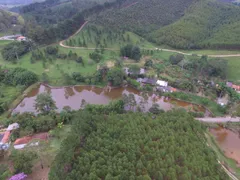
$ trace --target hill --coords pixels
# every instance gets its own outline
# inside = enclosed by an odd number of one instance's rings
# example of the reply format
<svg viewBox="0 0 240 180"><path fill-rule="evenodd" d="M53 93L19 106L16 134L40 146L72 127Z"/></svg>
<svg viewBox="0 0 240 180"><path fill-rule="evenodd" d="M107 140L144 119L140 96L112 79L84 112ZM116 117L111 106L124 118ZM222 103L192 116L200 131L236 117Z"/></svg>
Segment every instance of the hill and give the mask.
<svg viewBox="0 0 240 180"><path fill-rule="evenodd" d="M13 30L13 34L15 31L15 33L20 32L21 24L22 26L24 19L23 21L22 17L17 14L13 13L3 10L0 9L0 33L5 33L10 31Z"/></svg>
<svg viewBox="0 0 240 180"><path fill-rule="evenodd" d="M142 0L136 1L127 0L128 6L120 8L113 8L96 15L92 15L91 20L96 24L115 29L124 29L136 33L149 39L150 41L155 42L160 45L163 44L176 48L189 49L209 48L232 49L240 49L240 36L238 32L240 31L240 7L229 3L217 1L205 0L201 1L187 0L182 1L166 0L151 0L151 2Z"/></svg>
<svg viewBox="0 0 240 180"><path fill-rule="evenodd" d="M178 180L185 179L214 179L225 180L229 179L217 162L215 154L206 144L206 140L204 134L205 128L186 113L180 111L163 113L159 116L153 118L151 114L132 113L126 114L112 114L108 115L100 114L104 111L104 107L95 107L87 108L91 112L81 112L76 115L71 132L64 141L59 152L56 157L49 175L49 180L76 179L103 179L107 180L118 179L139 179L143 180L158 179L174 179Z"/></svg>
<svg viewBox="0 0 240 180"><path fill-rule="evenodd" d="M205 0L197 3L192 6L188 10L183 18L176 22L170 25L165 27L158 30L152 34L152 39L156 41L159 44L166 44L173 47L186 49L187 48L219 48L240 49L240 36L238 32L240 32L240 7L228 4L227 3L211 2Z"/></svg>
<svg viewBox="0 0 240 180"><path fill-rule="evenodd" d="M149 0L151 1L141 0L138 1L134 0L127 0L124 7L111 9L92 17L92 20L97 24L113 28L119 28L126 29L132 31L141 35L145 35L153 30L155 30L172 23L181 18L184 14L185 9L189 7L195 0L184 0L180 1L170 0Z"/></svg>

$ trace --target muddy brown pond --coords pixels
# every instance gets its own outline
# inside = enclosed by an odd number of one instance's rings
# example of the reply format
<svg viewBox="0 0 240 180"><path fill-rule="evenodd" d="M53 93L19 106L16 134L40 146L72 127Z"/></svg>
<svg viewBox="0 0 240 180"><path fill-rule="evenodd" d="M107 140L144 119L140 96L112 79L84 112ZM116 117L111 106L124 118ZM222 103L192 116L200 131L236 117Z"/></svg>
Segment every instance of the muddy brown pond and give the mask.
<svg viewBox="0 0 240 180"><path fill-rule="evenodd" d="M240 138L239 134L227 129L220 127L216 128L214 128L210 129L210 133L214 136L217 142L217 143L221 149L225 154L227 157L232 159L236 161L239 167L240 167Z"/></svg>
<svg viewBox="0 0 240 180"><path fill-rule="evenodd" d="M59 112L62 110L64 106L68 106L75 110L79 110L83 99L89 104L108 104L110 101L121 98L123 94L130 94L130 93L134 94L137 104L141 104L144 110L148 110L152 105L154 103L160 104L160 108L166 111L171 109L174 107L181 107L192 110L205 113L205 109L203 107L180 101L166 97L160 97L149 94L143 93L131 87L121 88L112 89L110 92L103 89L104 88L99 88L91 86L82 86L62 87L58 88L45 86L46 85L41 85L34 89L29 93L27 95L21 103L15 108L13 112L17 112L21 113L26 112L36 112L35 107L34 109L35 100L38 94L45 92L49 92L52 96L56 103Z"/></svg>

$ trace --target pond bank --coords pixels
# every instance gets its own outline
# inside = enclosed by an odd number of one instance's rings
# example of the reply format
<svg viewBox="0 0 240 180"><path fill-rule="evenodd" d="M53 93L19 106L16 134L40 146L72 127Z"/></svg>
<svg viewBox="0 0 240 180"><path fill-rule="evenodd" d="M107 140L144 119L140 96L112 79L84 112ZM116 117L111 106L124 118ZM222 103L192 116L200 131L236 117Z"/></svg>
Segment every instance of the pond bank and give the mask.
<svg viewBox="0 0 240 180"><path fill-rule="evenodd" d="M142 107L144 112L146 111L155 103L159 104L160 108L166 111L174 108L175 107L181 107L186 109L205 113L206 110L201 106L167 97L161 96L154 96L150 93L145 93L141 92L136 89L131 87L127 87L113 88L109 91L105 89L94 86L83 86L85 85L75 86L54 87L47 85L42 84L32 89L15 109L14 112L20 112L20 113L28 111L29 112L35 112L34 104L36 97L39 93L48 92L50 93L55 101L57 106L60 112L64 106L68 106L77 111L81 106L83 100L90 104L108 104L110 101L115 100L122 98L122 94L134 94L135 100L136 100L136 104Z"/></svg>

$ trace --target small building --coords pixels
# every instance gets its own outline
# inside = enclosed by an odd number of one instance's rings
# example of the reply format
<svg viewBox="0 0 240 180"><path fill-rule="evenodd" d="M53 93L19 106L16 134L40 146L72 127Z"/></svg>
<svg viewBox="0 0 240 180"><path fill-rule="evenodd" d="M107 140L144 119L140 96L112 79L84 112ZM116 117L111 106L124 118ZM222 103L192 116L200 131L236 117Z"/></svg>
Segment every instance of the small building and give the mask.
<svg viewBox="0 0 240 180"><path fill-rule="evenodd" d="M155 83L158 82L154 79L148 78L144 78L142 81L143 84L148 84L153 86L157 84Z"/></svg>
<svg viewBox="0 0 240 180"><path fill-rule="evenodd" d="M156 84L159 86L166 87L168 86L168 82L160 80L157 80Z"/></svg>
<svg viewBox="0 0 240 180"><path fill-rule="evenodd" d="M10 124L7 129L7 131L11 131L19 128L19 124L17 123L12 123L14 124Z"/></svg>
<svg viewBox="0 0 240 180"><path fill-rule="evenodd" d="M27 39L27 38L23 36L19 36L18 38L17 36L17 41L26 41Z"/></svg>
<svg viewBox="0 0 240 180"><path fill-rule="evenodd" d="M16 141L14 143L14 148L17 149L22 149L29 143L33 140L35 139L36 141L36 139L39 140L47 140L48 138L48 133L38 133L40 134L36 134L32 136L27 136L20 138L16 139ZM38 142L33 143L30 145L34 146L37 146L38 144Z"/></svg>
<svg viewBox="0 0 240 180"><path fill-rule="evenodd" d="M141 75L145 74L145 69L144 68L140 68L140 70L139 74Z"/></svg>
<svg viewBox="0 0 240 180"><path fill-rule="evenodd" d="M11 133L10 131L6 131L3 136L2 141L1 139L1 143L5 144L8 143Z"/></svg>
<svg viewBox="0 0 240 180"><path fill-rule="evenodd" d="M238 85L233 84L232 87L235 91L240 91L240 86Z"/></svg>

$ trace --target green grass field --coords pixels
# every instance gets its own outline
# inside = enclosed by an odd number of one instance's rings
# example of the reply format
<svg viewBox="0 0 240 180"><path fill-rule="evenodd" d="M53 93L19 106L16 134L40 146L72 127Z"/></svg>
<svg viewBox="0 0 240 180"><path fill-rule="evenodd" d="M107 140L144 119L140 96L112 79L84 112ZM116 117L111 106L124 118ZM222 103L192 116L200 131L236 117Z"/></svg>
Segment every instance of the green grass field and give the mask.
<svg viewBox="0 0 240 180"><path fill-rule="evenodd" d="M74 72L79 72L84 75L86 75L93 74L96 70L98 65L94 62L90 65L88 62L90 58L89 57L89 53L93 52L93 50L84 50L78 49L80 50L72 49L67 49L59 46L59 53L64 53L68 54L70 50L74 53L77 52L78 56L82 56L85 66L83 67L82 65L71 60L56 59L51 62L47 61L46 65L44 67L42 59L32 64L30 61L31 55L31 53L29 53L20 58L20 61L15 64L5 61L1 58L0 59L0 63L3 69L4 68L10 68L21 67L29 70L34 72L41 77L42 73L46 73L48 75L50 82L50 84L55 85L62 85L63 72L64 73L66 73L70 75ZM115 52L111 51L105 51L101 63L112 60L118 56L119 55Z"/></svg>
<svg viewBox="0 0 240 180"><path fill-rule="evenodd" d="M229 81L231 81L239 83L240 81L240 57L233 57L229 58L224 58L228 60L228 76L227 76Z"/></svg>

